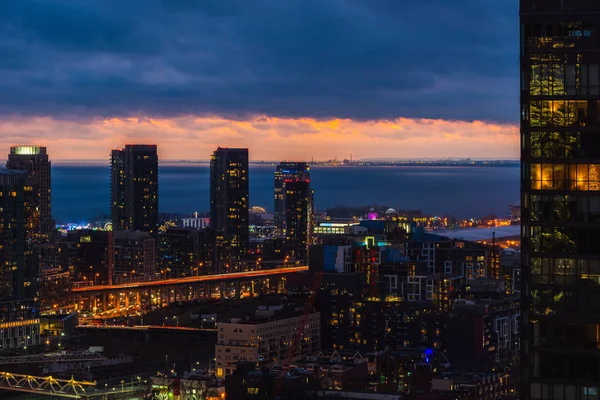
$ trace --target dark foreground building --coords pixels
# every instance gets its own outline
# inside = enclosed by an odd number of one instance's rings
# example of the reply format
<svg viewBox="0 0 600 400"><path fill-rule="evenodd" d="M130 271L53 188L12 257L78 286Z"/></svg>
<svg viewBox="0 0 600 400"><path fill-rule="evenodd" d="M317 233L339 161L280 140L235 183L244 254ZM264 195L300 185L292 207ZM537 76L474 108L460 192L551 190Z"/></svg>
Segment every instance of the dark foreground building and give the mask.
<svg viewBox="0 0 600 400"><path fill-rule="evenodd" d="M38 269L28 261L28 251L26 221L25 192L28 175L25 171L9 170L0 168L0 351L5 351L13 349L21 349L39 344L39 300L37 296Z"/></svg>
<svg viewBox="0 0 600 400"><path fill-rule="evenodd" d="M522 344L521 349L522 399L598 399L600 391L600 107L600 2L596 0L520 0L521 31L521 74L522 214Z"/></svg>
<svg viewBox="0 0 600 400"><path fill-rule="evenodd" d="M249 164L248 149L234 148L219 148L212 154L210 165L210 176L211 226L214 230L223 232L233 253L240 257L245 256L248 248L249 236L249 191L248 168Z"/></svg>
<svg viewBox="0 0 600 400"><path fill-rule="evenodd" d="M138 231L148 232L156 239L158 234L158 158L156 145L149 145L136 144L127 146L120 150L113 150L111 156L111 177L112 199L111 205L113 230Z"/></svg>

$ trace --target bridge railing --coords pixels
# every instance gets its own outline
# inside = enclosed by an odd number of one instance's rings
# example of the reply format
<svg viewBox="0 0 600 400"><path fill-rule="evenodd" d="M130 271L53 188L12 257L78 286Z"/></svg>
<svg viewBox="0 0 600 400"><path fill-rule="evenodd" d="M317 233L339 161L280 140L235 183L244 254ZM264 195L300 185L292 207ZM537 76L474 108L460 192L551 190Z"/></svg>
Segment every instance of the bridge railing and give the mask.
<svg viewBox="0 0 600 400"><path fill-rule="evenodd" d="M69 398L74 398L78 399L86 396L86 393L96 386L96 382L78 381L74 379L66 380L53 378L52 376L42 377L33 376L29 375L15 374L7 372L0 372L0 389L24 392L46 394Z"/></svg>
<svg viewBox="0 0 600 400"><path fill-rule="evenodd" d="M163 281L174 280L184 278L189 278L210 276L215 274L192 275L181 277L173 277L167 278L161 274L157 274L152 276L122 277L117 278L113 283L115 285L122 285L138 283L150 283L158 281ZM218 275L222 275L247 272L256 271L267 271L276 269L297 267L303 265L300 261L290 261L288 262L264 262L258 267L253 263L251 263L245 268ZM73 282L73 288L87 288L97 286L105 286L105 284L101 284L95 285L93 281L80 281L76 282Z"/></svg>
<svg viewBox="0 0 600 400"><path fill-rule="evenodd" d="M22 356L0 357L0 365L36 363L37 364L41 363L68 362L93 361L103 361L108 359L101 354L89 352L75 352L75 353L30 355Z"/></svg>

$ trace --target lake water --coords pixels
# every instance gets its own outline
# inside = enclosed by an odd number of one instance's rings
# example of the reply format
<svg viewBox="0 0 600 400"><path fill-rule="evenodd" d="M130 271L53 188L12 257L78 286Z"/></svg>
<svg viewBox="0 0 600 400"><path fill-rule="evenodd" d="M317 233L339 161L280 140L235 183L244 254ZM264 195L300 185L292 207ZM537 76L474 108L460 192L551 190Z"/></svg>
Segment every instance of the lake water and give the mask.
<svg viewBox="0 0 600 400"><path fill-rule="evenodd" d="M460 218L481 217L494 213L501 217L508 216L508 206L519 201L519 167L511 167L324 167L311 167L311 183L315 193L315 204L317 211L339 205L359 206L372 204L385 205L402 209L420 209L427 214L452 215ZM52 166L52 209L54 218L60 222L82 222L89 218L110 212L110 170L107 165L65 164ZM159 208L161 212L189 213L209 210L209 164L185 164L162 164L159 169ZM273 209L273 166L255 165L250 167L250 206L263 206L270 213Z"/></svg>

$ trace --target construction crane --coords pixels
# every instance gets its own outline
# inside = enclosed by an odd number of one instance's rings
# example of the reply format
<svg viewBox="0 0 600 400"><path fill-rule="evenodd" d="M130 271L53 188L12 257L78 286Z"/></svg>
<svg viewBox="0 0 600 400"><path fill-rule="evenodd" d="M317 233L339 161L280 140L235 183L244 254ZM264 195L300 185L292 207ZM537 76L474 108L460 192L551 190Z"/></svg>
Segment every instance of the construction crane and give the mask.
<svg viewBox="0 0 600 400"><path fill-rule="evenodd" d="M283 383L283 380L289 370L294 354L296 348L300 348L300 344L304 331L305 331L308 318L312 310L319 291L323 273L322 271L318 271L312 284L309 296L305 302L302 316L297 326L294 339L291 345L287 350L287 355L276 383L274 393L276 399ZM301 356L301 350L299 355Z"/></svg>

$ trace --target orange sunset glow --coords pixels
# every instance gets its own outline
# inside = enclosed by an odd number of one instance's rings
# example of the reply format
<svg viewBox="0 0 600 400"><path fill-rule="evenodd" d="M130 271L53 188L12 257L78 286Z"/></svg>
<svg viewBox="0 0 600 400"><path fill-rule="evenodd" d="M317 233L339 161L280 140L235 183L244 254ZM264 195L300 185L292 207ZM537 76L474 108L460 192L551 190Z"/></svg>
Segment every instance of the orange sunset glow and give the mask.
<svg viewBox="0 0 600 400"><path fill-rule="evenodd" d="M356 121L348 119L276 118L260 116L241 121L217 117L197 117L189 116L161 119L146 117L79 120L62 120L45 117L4 118L0 123L0 146L7 148L11 145L23 143L35 143L47 146L54 159L107 159L110 150L126 143L158 143L160 157L164 160L204 160L217 146L248 147L254 160L311 159L320 160L349 157L351 153L354 159L367 158L436 158L457 157L516 158L518 154L518 127L492 123L400 118L393 120Z"/></svg>

